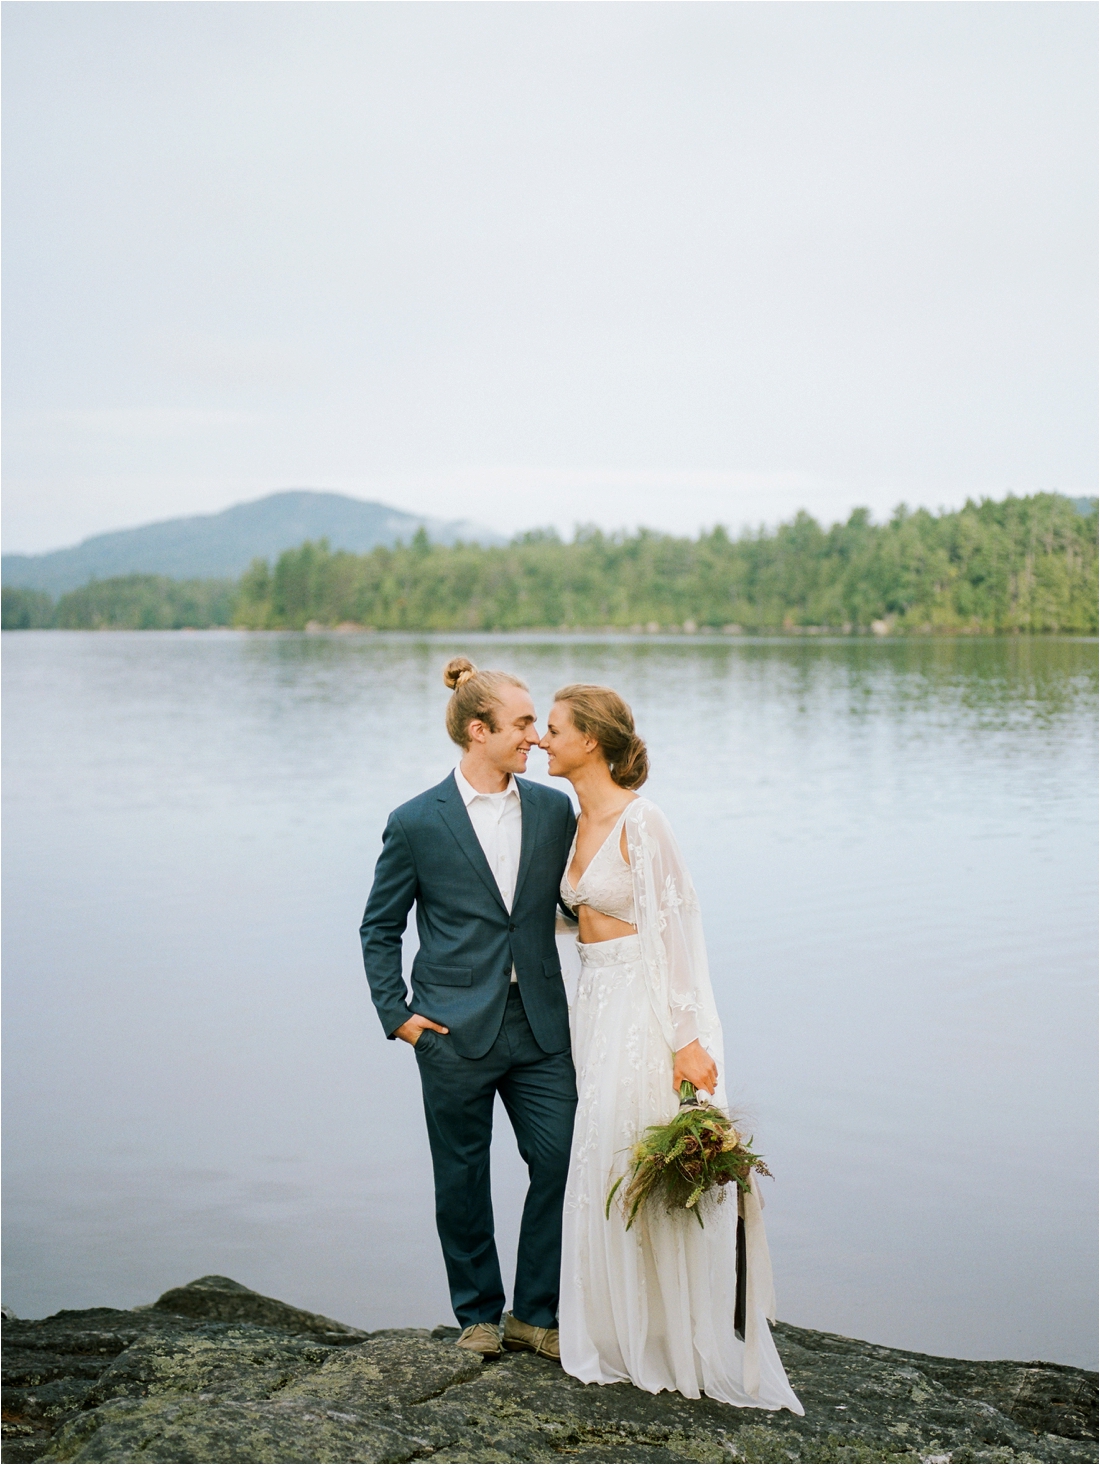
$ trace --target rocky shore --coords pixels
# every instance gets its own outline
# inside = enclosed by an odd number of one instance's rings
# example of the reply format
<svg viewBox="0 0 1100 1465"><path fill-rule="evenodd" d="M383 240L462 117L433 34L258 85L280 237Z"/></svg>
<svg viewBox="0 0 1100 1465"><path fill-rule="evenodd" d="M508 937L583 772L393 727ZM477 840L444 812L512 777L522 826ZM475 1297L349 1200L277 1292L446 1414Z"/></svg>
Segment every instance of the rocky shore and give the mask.
<svg viewBox="0 0 1100 1465"><path fill-rule="evenodd" d="M619 1386L582 1386L554 1365L524 1353L487 1363L452 1346L456 1328L384 1330L367 1334L250 1291L223 1277L207 1277L168 1292L151 1306L129 1311L102 1308L60 1312L44 1320L4 1319L4 1462L191 1462L589 1462L1056 1462L1097 1461L1097 1374L1042 1362L972 1362L914 1354L780 1324L775 1339L807 1414L802 1419Z"/></svg>

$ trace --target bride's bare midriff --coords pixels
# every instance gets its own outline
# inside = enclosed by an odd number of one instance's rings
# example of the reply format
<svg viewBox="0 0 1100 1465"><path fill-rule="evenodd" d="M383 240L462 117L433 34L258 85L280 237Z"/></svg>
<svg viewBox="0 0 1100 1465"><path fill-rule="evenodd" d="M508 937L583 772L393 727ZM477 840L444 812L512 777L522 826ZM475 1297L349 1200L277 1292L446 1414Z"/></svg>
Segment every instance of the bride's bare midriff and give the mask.
<svg viewBox="0 0 1100 1465"><path fill-rule="evenodd" d="M594 944L637 934L637 928L630 924L595 910L583 904L576 907L579 925L579 939L582 944Z"/></svg>

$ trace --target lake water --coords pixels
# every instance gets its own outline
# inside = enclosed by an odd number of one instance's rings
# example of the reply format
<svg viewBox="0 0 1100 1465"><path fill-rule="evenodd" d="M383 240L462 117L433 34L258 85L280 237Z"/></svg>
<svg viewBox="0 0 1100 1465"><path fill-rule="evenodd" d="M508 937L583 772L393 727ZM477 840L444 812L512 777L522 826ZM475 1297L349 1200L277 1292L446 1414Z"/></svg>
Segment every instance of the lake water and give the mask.
<svg viewBox="0 0 1100 1465"><path fill-rule="evenodd" d="M6 1301L21 1316L99 1304L130 1307L203 1273L223 1273L263 1292L368 1328L452 1322L433 1225L428 1154L411 1051L383 1040L363 979L357 929L387 811L446 774L455 757L443 731L442 663L457 651L525 676L543 713L562 682L608 681L631 701L652 756L651 794L671 817L699 888L727 1049L730 1088L777 1177L765 1194L782 1319L929 1353L1095 1363L1096 643L1076 640L929 641L353 636L5 633ZM511 1264L524 1176L503 1118L494 1163L501 1256Z"/></svg>

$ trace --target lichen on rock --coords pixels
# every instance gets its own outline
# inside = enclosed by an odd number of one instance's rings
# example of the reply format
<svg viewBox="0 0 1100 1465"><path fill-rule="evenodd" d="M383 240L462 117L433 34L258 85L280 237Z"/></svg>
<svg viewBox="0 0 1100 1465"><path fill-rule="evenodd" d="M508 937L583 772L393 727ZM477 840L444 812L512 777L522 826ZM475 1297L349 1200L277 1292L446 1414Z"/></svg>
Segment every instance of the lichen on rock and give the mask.
<svg viewBox="0 0 1100 1465"><path fill-rule="evenodd" d="M940 1462L944 1464L1096 1461L1096 1374L1053 1364L953 1360L915 1354L780 1324L775 1339L807 1415L746 1410L672 1393L652 1395L627 1385L582 1385L554 1364L524 1353L487 1363L454 1345L457 1329L387 1329L370 1335L256 1294L225 1278L203 1278L133 1312L94 1308L37 1321L4 1320L6 1461L313 1462L428 1460L442 1465L492 1461L815 1462Z"/></svg>

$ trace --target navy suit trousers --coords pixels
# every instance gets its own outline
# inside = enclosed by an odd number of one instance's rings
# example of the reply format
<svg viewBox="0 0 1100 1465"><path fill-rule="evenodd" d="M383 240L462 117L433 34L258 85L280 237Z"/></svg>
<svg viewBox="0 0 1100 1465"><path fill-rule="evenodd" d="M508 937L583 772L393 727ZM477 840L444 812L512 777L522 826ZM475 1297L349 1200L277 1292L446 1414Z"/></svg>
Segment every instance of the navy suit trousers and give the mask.
<svg viewBox="0 0 1100 1465"><path fill-rule="evenodd" d="M490 1148L495 1094L499 1093L509 1115L530 1179L521 1225L512 1312L521 1321L539 1327L556 1327L560 1281L562 1212L576 1103L575 1076L570 1051L548 1054L535 1042L516 983L510 985L502 1026L493 1045L483 1057L471 1060L456 1053L448 1036L425 1029L415 1046L434 1170L437 1227L444 1255L453 1308L460 1325L500 1321L505 1299L496 1247L490 1183Z"/></svg>

